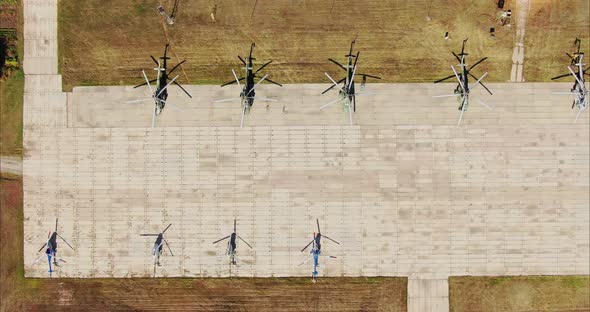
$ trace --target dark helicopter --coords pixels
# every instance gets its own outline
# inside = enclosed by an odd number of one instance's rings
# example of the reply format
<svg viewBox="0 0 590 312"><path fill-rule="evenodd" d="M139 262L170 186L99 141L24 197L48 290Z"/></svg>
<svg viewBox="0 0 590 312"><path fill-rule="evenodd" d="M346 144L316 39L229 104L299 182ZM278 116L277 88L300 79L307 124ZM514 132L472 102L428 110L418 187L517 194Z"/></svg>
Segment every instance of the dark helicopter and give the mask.
<svg viewBox="0 0 590 312"><path fill-rule="evenodd" d="M265 63L255 71L253 62L255 59L253 56L253 51L255 47L255 43L252 42L249 56L245 59L238 55L239 61L246 67L243 67L245 74L243 77L238 78L236 73L232 68L232 72L235 79L221 85L222 87L236 83L241 87L240 81L245 81L245 83L240 94L240 98L234 98L215 101L216 102L222 102L240 100L242 108L240 127L243 126L244 117L247 112L249 112L254 103L256 90L256 87L264 81L283 87L282 85L270 79L267 74L262 77L258 76L258 73L262 71L267 66L273 62L272 60ZM274 101L276 100L265 98L258 98L264 101Z"/></svg>
<svg viewBox="0 0 590 312"><path fill-rule="evenodd" d="M226 252L226 254L228 254L230 258L230 264L237 265L237 262L235 257L237 250L237 238L244 242L251 250L252 248L253 247L249 244L241 237L237 234L236 224L236 220L234 218L234 228L233 233L214 242L212 243L215 244L229 238L227 247Z"/></svg>
<svg viewBox="0 0 590 312"><path fill-rule="evenodd" d="M312 246L310 253L312 255L314 263L314 268L312 274L312 280L315 282L317 278L318 274L317 268L319 267L319 258L321 254L321 238L324 237L329 240L339 245L340 243L329 237L325 235L322 236L319 223L319 219L316 219L318 232L313 234L313 239L300 251L302 252L306 250L311 244ZM331 258L337 258L332 256L328 256Z"/></svg>
<svg viewBox="0 0 590 312"><path fill-rule="evenodd" d="M356 39L351 42L349 53L344 57L347 57L347 61L346 65L343 65L331 58L328 60L340 67L341 69L346 71L346 76L338 81L335 81L327 72L325 74L333 84L321 93L324 94L336 86L339 90L339 98L320 107L322 109L336 102L342 102L344 106L344 110L349 113L349 122L352 127L352 113L356 111L356 96L363 95L368 95L368 93L357 93L355 90L355 76L362 76L362 80L361 89L364 89L367 78L381 79L380 77L368 74L357 73L357 64L360 53L360 51L353 55L354 46ZM341 83L345 83L342 87L338 85Z"/></svg>
<svg viewBox="0 0 590 312"><path fill-rule="evenodd" d="M152 254L154 258L154 276L155 278L156 270L156 266L161 266L160 261L160 257L162 253L163 249L163 244L165 243L169 251L171 256L175 256L174 255L167 241L164 236L164 233L169 229L172 224L169 224L163 231L159 233L149 234L140 234L140 236L155 236L157 237L154 243L152 250Z"/></svg>
<svg viewBox="0 0 590 312"><path fill-rule="evenodd" d="M581 40L577 38L574 43L577 49L573 54L565 53L570 58L571 62L570 66L568 66L569 73L550 78L553 80L557 80L572 75L574 78L574 84L570 91L571 92L559 92L553 94L574 95L574 99L571 107L572 109L577 106L579 110L576 116L576 122L583 110L587 109L589 100L588 99L588 90L585 84L585 76L590 76L587 72L590 68L590 67L584 68L585 64L583 62L584 58L584 54L581 50ZM576 71L572 70L572 66L576 66Z"/></svg>
<svg viewBox="0 0 590 312"><path fill-rule="evenodd" d="M488 58L486 57L481 59L471 66L466 65L466 58L468 55L465 51L465 46L467 39L463 41L461 52L458 55L454 52L452 52L453 56L459 61L458 67L460 68L458 73L454 66L451 67L453 74L433 82L435 83L439 83L454 77L458 82L453 94L447 95L433 96L436 97L457 97L459 101L460 105L458 109L460 113L458 124L460 124L464 113L466 110L469 103L469 97L470 91L476 87L470 88L469 83L469 76L476 80L475 85L481 85L492 96L492 92L480 81L489 73L485 72L479 79L472 74L471 75L471 70ZM491 110L491 107L486 104L482 101L478 99L478 102L485 107Z"/></svg>
<svg viewBox="0 0 590 312"><path fill-rule="evenodd" d="M58 225L58 219L56 219L55 231L49 233L47 242L40 248L38 252L40 252L45 249L45 253L47 257L48 261L50 277L54 271L52 265L52 261L54 267L60 267L58 260L65 263L66 261L62 259L57 257L57 248L58 250L57 238L59 238L67 245L73 250L73 248L63 237L59 235L57 231Z"/></svg>
<svg viewBox="0 0 590 312"><path fill-rule="evenodd" d="M168 87L172 84L174 84L180 88L189 98L193 98L177 81L178 75L169 80L171 74L184 63L187 61L185 60L180 62L169 71L167 71L167 61L171 58L167 56L168 45L166 43L164 55L157 60L152 56L150 55L151 58L157 66L154 70L157 71L157 77L149 81L145 71L142 71L145 82L133 87L137 88L147 84L152 97L144 99L127 102L129 103L133 103L153 100L155 105L154 112L152 118L152 127L155 127L155 119L162 111L167 103L168 93ZM151 83L155 83L155 91L152 87Z"/></svg>

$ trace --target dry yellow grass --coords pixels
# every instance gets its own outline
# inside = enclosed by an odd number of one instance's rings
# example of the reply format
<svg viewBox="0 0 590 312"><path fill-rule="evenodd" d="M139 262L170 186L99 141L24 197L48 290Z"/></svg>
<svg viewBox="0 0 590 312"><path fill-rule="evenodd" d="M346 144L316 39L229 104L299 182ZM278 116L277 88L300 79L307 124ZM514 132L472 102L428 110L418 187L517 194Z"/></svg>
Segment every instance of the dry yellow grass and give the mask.
<svg viewBox="0 0 590 312"><path fill-rule="evenodd" d="M571 63L565 53L572 53L574 49L573 43L576 38L582 39L582 51L586 52L585 64L590 64L590 1L579 0L573 1L551 0L544 0L540 1L530 1L531 5L526 29L525 44L525 79L529 81L550 81L551 77L568 72L566 66ZM566 78L559 81L568 81ZM573 77L569 80L573 82Z"/></svg>
<svg viewBox="0 0 590 312"><path fill-rule="evenodd" d="M449 281L450 310L458 312L465 311L590 311L590 277L586 276L521 276L519 277L452 277Z"/></svg>
<svg viewBox="0 0 590 312"><path fill-rule="evenodd" d="M173 51L179 59L188 59L181 79L193 83L219 83L231 79L230 68L238 68L237 54L246 54L252 41L257 43L256 56L260 62L272 59L276 62L267 68L274 80L285 83L326 82L323 72L337 73L338 68L326 60L331 57L342 60L352 39L357 38L357 46L360 50L359 71L380 75L388 82L427 82L450 74L450 65L456 63L450 50L459 51L462 39L469 37L468 51L472 60L488 55L489 60L482 64L477 73L489 70L488 80L505 81L509 79L514 35L514 28L501 28L496 19L497 10L493 1L428 0L404 1L366 0L360 1L342 0L338 1L310 0L277 1L271 0L246 1L214 0L181 1L177 22L174 26L164 25L152 2L136 0L131 1L63 0L60 4L60 34L61 68L66 89L79 85L115 85L141 82L140 70L154 67L149 55L161 55L165 42L170 42ZM489 36L489 27L496 27L496 40ZM212 22L210 15L216 5L216 23ZM170 8L173 0L162 1L166 8ZM450 40L444 40L445 31L450 32Z"/></svg>

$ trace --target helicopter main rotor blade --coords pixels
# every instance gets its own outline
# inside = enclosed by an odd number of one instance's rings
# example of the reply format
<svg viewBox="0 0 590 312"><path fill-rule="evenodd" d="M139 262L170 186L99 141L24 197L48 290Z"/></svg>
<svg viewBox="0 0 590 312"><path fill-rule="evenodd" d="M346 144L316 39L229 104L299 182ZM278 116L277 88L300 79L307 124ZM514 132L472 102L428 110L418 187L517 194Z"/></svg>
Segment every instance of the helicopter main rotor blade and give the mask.
<svg viewBox="0 0 590 312"><path fill-rule="evenodd" d="M213 242L213 244L215 244L226 239L227 239L232 235L229 235L225 237Z"/></svg>
<svg viewBox="0 0 590 312"><path fill-rule="evenodd" d="M352 114L353 108L352 106L353 104L349 97L348 99L348 103L349 119L349 126L352 127L353 121ZM354 95L352 95L353 100L354 99Z"/></svg>
<svg viewBox="0 0 590 312"><path fill-rule="evenodd" d="M272 60L264 64L253 73L255 75L263 69L268 65L273 62Z"/></svg>
<svg viewBox="0 0 590 312"><path fill-rule="evenodd" d="M157 236L160 234L140 234L140 236Z"/></svg>
<svg viewBox="0 0 590 312"><path fill-rule="evenodd" d="M168 75L172 74L172 72L173 72L180 66L185 62L187 61L185 60L182 61L174 67L168 72Z"/></svg>
<svg viewBox="0 0 590 312"><path fill-rule="evenodd" d="M150 54L150 58L154 61L154 63L158 65L158 68L160 66L157 60L151 55Z"/></svg>
<svg viewBox="0 0 590 312"><path fill-rule="evenodd" d="M458 94L442 95L433 96L433 98L437 98L450 97L455 97L463 95L463 93L458 93Z"/></svg>
<svg viewBox="0 0 590 312"><path fill-rule="evenodd" d="M306 249L312 244L314 240L310 241L301 251L302 252Z"/></svg>
<svg viewBox="0 0 590 312"><path fill-rule="evenodd" d="M152 118L152 122L151 127L153 128L155 127L156 117L156 112L157 108L155 106L153 111Z"/></svg>
<svg viewBox="0 0 590 312"><path fill-rule="evenodd" d="M580 93L576 92L554 92L551 94L556 95L577 95Z"/></svg>
<svg viewBox="0 0 590 312"><path fill-rule="evenodd" d="M322 94L324 94L336 86L337 87L339 86L337 84L344 82L343 81L347 78L342 78L342 79L337 82L338 83L336 84L333 84L328 88L321 93Z"/></svg>
<svg viewBox="0 0 590 312"><path fill-rule="evenodd" d="M242 63L246 66L247 66L247 65L245 61L242 57L238 55L239 56L237 56Z"/></svg>
<svg viewBox="0 0 590 312"><path fill-rule="evenodd" d="M493 95L491 91L480 81L477 82L491 95ZM477 77L476 77L470 73L468 71L468 75L477 80ZM483 76L482 77L483 79Z"/></svg>
<svg viewBox="0 0 590 312"><path fill-rule="evenodd" d="M248 103L247 104L247 100L246 98L243 102L243 108L241 116L240 128L244 127L243 126L243 122L244 118Z"/></svg>
<svg viewBox="0 0 590 312"><path fill-rule="evenodd" d="M354 81L354 79L357 67L356 68L356 64L353 69L353 72L349 83L347 87L347 89L348 91L351 87Z"/></svg>
<svg viewBox="0 0 590 312"><path fill-rule="evenodd" d="M471 90L475 89L478 85L481 85L481 81L488 73L489 72L485 72L475 83L475 86L471 88Z"/></svg>
<svg viewBox="0 0 590 312"><path fill-rule="evenodd" d="M176 76L161 90L160 91L156 96L157 97L159 97L164 91L165 90L179 77L178 75Z"/></svg>
<svg viewBox="0 0 590 312"><path fill-rule="evenodd" d="M37 251L40 252L45 248L46 245L47 247L47 243L44 243L42 247Z"/></svg>
<svg viewBox="0 0 590 312"><path fill-rule="evenodd" d="M323 94L332 88L335 87L339 88L341 92L344 92L344 89L341 87L337 85L346 79L346 78L341 79L339 82L336 82L329 74L325 73L325 74L333 84L333 85L322 93Z"/></svg>
<svg viewBox="0 0 590 312"><path fill-rule="evenodd" d="M360 51L358 51L356 57L355 56L355 61L353 65L353 68L357 69L356 68L357 64L360 53ZM353 75L354 77L354 72Z"/></svg>
<svg viewBox="0 0 590 312"><path fill-rule="evenodd" d="M226 99L218 100L214 101L214 103L218 103L232 101L241 100L241 97L237 97L239 98L234 98Z"/></svg>
<svg viewBox="0 0 590 312"><path fill-rule="evenodd" d="M169 245L169 244L165 238L163 238L164 241L172 257L173 255L174 257L174 255Z"/></svg>
<svg viewBox="0 0 590 312"><path fill-rule="evenodd" d="M63 237L56 233L58 237L62 240L73 250L75 249L63 238Z"/></svg>
<svg viewBox="0 0 590 312"><path fill-rule="evenodd" d="M330 58L328 60L339 66L341 68L346 71L346 70L345 66L344 66L338 62Z"/></svg>
<svg viewBox="0 0 590 312"><path fill-rule="evenodd" d="M148 82L145 82L143 83L142 83L133 87L133 88L137 88L148 84ZM158 78L154 79L153 79L149 81L149 83L152 83L156 81L157 79Z"/></svg>
<svg viewBox="0 0 590 312"><path fill-rule="evenodd" d="M383 78L376 76L367 74L366 74L359 73L355 75L359 75L364 77L368 77L376 79L381 79Z"/></svg>
<svg viewBox="0 0 590 312"><path fill-rule="evenodd" d="M55 231L56 232L57 232L58 226L58 218L56 218Z"/></svg>
<svg viewBox="0 0 590 312"><path fill-rule="evenodd" d="M246 242L243 238L240 238L242 237L236 234L240 240L242 240L251 250L252 248L252 246Z"/></svg>
<svg viewBox="0 0 590 312"><path fill-rule="evenodd" d="M568 68L568 69L575 78L578 83L582 86L584 85L584 84L572 69L569 65Z"/></svg>
<svg viewBox="0 0 590 312"><path fill-rule="evenodd" d="M453 50L452 53L459 62L461 62L461 59Z"/></svg>
<svg viewBox="0 0 590 312"><path fill-rule="evenodd" d="M463 93L466 93L466 90L456 70L455 70L454 66L451 66L452 70L453 71L455 76L458 81L460 86L463 91Z"/></svg>
<svg viewBox="0 0 590 312"><path fill-rule="evenodd" d="M272 79L266 78L266 81L279 86L282 87L283 87L283 85L274 81L270 80Z"/></svg>
<svg viewBox="0 0 590 312"><path fill-rule="evenodd" d="M578 120L580 115L586 108L580 108L578 112L575 119L575 123L577 123ZM575 105L575 100L574 103ZM572 107L573 109L573 106Z"/></svg>
<svg viewBox="0 0 590 312"><path fill-rule="evenodd" d="M320 110L323 109L328 106L334 103L344 100L344 98L339 98L335 100L323 105L323 106L320 107Z"/></svg>
<svg viewBox="0 0 590 312"><path fill-rule="evenodd" d="M238 79L238 78L234 70L235 69L232 69L232 73L235 79L235 80L237 83L240 89L241 87L240 82L239 84L240 79Z"/></svg>
<svg viewBox="0 0 590 312"><path fill-rule="evenodd" d="M449 79L455 77L455 74L453 74L451 75L446 77L438 80L436 81L433 82L435 83L439 83L441 82Z"/></svg>
<svg viewBox="0 0 590 312"><path fill-rule="evenodd" d="M192 97L188 91L183 88L180 84L175 81L173 83L177 86L183 91L185 92L183 93L186 93L189 98L193 98Z"/></svg>
<svg viewBox="0 0 590 312"><path fill-rule="evenodd" d="M172 224L170 223L162 232L161 234L163 234L170 228Z"/></svg>
<svg viewBox="0 0 590 312"><path fill-rule="evenodd" d="M491 107L481 100L479 99L477 99L478 103L485 107L489 110L491 111L492 109L493 111L492 107Z"/></svg>
<svg viewBox="0 0 590 312"><path fill-rule="evenodd" d="M332 239L329 237L325 235L323 235L321 236L330 240L339 245L340 245L340 243L336 241L333 239Z"/></svg>
<svg viewBox="0 0 590 312"><path fill-rule="evenodd" d="M471 70L479 64L486 60L489 57L485 57L483 58L471 66L468 70L469 71Z"/></svg>
<svg viewBox="0 0 590 312"><path fill-rule="evenodd" d="M153 100L153 97L148 98L144 99L129 101L124 102L128 104L142 102Z"/></svg>
<svg viewBox="0 0 590 312"><path fill-rule="evenodd" d="M320 228L319 221L320 220L316 218L317 227L318 229L318 233L321 233Z"/></svg>
<svg viewBox="0 0 590 312"><path fill-rule="evenodd" d="M41 254L34 262L33 264L37 264L42 259L46 256L45 254Z"/></svg>
<svg viewBox="0 0 590 312"><path fill-rule="evenodd" d="M247 96L245 97L249 96L250 93L255 90L255 88L267 78L268 74L266 75L265 76L261 78L261 80L256 83L252 88L252 90L251 88L245 96Z"/></svg>
<svg viewBox="0 0 590 312"><path fill-rule="evenodd" d="M232 80L228 82L221 85L221 87L223 87L227 85L232 85L230 84L236 83L236 80ZM239 78L238 81L244 80L245 78L243 77L241 78Z"/></svg>
<svg viewBox="0 0 590 312"><path fill-rule="evenodd" d="M234 233L236 233L237 227L237 221L238 220L234 219Z"/></svg>
<svg viewBox="0 0 590 312"><path fill-rule="evenodd" d="M150 92L150 94L153 94L154 92L147 77L147 75L146 75L144 70L142 70L143 75L147 85L148 85Z"/></svg>
<svg viewBox="0 0 590 312"><path fill-rule="evenodd" d="M570 73L565 74L561 75L551 78L551 80L555 80L566 77L570 76Z"/></svg>
<svg viewBox="0 0 590 312"><path fill-rule="evenodd" d="M463 115L466 107L465 102L467 101L465 97L462 100L462 107L459 119L457 125L458 126L459 126L462 120Z"/></svg>

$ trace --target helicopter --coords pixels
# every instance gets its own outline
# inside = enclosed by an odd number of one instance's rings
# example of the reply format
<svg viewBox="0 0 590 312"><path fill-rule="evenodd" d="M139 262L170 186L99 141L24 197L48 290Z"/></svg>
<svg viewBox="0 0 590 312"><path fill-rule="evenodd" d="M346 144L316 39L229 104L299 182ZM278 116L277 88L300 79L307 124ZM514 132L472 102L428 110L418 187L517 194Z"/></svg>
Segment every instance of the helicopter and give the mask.
<svg viewBox="0 0 590 312"><path fill-rule="evenodd" d="M323 91L322 94L326 93L335 87L339 90L339 98L320 107L321 110L330 105L338 102L342 102L344 111L349 113L349 123L352 127L352 113L356 111L356 96L365 95L369 95L369 93L355 93L355 76L362 76L362 80L361 89L364 89L367 79L367 78L380 79L380 77L368 74L357 73L357 64L360 53L360 50L354 55L353 51L356 39L351 42L349 53L344 57L347 57L347 62L345 66L331 58L327 59L331 62L335 64L343 70L346 71L345 77L336 82L328 73L324 73L332 83L330 87ZM338 85L343 82L343 87Z"/></svg>
<svg viewBox="0 0 590 312"><path fill-rule="evenodd" d="M584 76L590 74L586 72L590 69L590 67L584 68L585 64L583 63L584 57L584 53L580 51L581 49L581 40L576 37L574 44L578 49L571 55L568 53L565 54L570 58L571 62L568 67L569 73L561 75L551 78L552 80L556 80L573 75L574 79L574 84L570 91L571 92L559 92L553 94L570 95L574 95L574 99L571 108L578 107L578 112L575 119L576 123L582 111L588 108L588 89L586 88ZM575 66L577 70L573 71L572 66Z"/></svg>
<svg viewBox="0 0 590 312"><path fill-rule="evenodd" d="M58 261L66 263L66 261L62 259L57 257L57 250L58 246L57 242L57 238L59 238L68 246L73 250L74 250L72 246L61 236L57 233L58 225L58 220L56 217L56 223L54 232L48 232L48 239L46 243L37 251L40 252L45 249L45 255L47 256L50 276L51 277L54 271L52 265L52 259L53 261L53 267L60 267ZM41 256L36 262L37 262L44 256Z"/></svg>
<svg viewBox="0 0 590 312"><path fill-rule="evenodd" d="M169 251L171 256L175 256L174 255L167 241L164 237L164 233L169 229L172 224L169 224L162 232L153 234L140 234L140 236L155 236L157 237L154 243L152 250L152 254L154 258L154 278L156 274L156 266L161 266L160 262L160 258L163 249L162 246L165 243Z"/></svg>
<svg viewBox="0 0 590 312"><path fill-rule="evenodd" d="M243 241L251 250L252 246L246 242L243 238L238 235L237 236L236 224L237 222L235 218L234 220L234 228L233 233L227 236L213 242L213 244L215 244L229 238L227 247L226 252L226 254L228 254L230 258L230 265L237 265L237 262L235 257L237 250L237 242L236 237Z"/></svg>
<svg viewBox="0 0 590 312"><path fill-rule="evenodd" d="M319 258L321 254L321 238L324 237L329 240L339 245L340 243L333 239L325 235L321 234L319 219L316 219L318 232L313 234L313 239L300 251L302 252L306 250L311 244L312 247L310 253L313 259L313 263L312 281L315 283L317 280L318 272L317 268L319 267ZM330 258L337 258L334 256L327 256Z"/></svg>
<svg viewBox="0 0 590 312"><path fill-rule="evenodd" d="M453 74L444 78L434 81L434 83L439 83L451 78L456 78L458 82L453 94L449 95L444 95L434 96L435 98L446 97L457 97L460 104L458 109L460 113L459 119L457 125L459 126L462 120L463 115L466 110L469 103L469 99L470 91L479 85L480 85L492 96L492 92L481 82L485 76L489 73L485 72L479 79L470 73L472 69L487 59L487 56L481 59L471 66L469 68L465 58L469 55L465 51L465 45L468 39L464 39L463 42L461 51L458 55L454 52L452 52L453 55L459 62L458 66L460 71L458 73L454 66L451 67ZM478 103L490 110L493 109L480 99L477 99ZM474 87L470 88L469 83L469 76L476 80Z"/></svg>
<svg viewBox="0 0 590 312"><path fill-rule="evenodd" d="M249 113L254 103L255 97L255 88L264 81L283 87L282 85L268 78L268 74L264 75L262 78L257 75L260 72L267 66L273 62L272 60L265 63L254 72L254 67L253 62L255 59L253 56L253 51L255 47L255 43L252 43L250 49L249 56L245 59L238 55L238 58L244 66L245 76L238 78L236 72L232 68L232 73L235 79L221 85L222 87L236 83L242 90L239 98L234 98L215 101L216 103L230 101L235 101L240 100L242 108L240 126L243 127L244 117L247 112ZM261 100L274 102L277 100L259 97ZM243 88L239 82L245 80ZM259 82L255 82L257 78Z"/></svg>
<svg viewBox="0 0 590 312"><path fill-rule="evenodd" d="M190 98L192 98L191 94L187 91L176 81L179 76L177 75L169 81L170 75L181 65L187 61L185 60L180 62L169 71L167 71L167 61L171 58L167 56L168 44L166 44L164 54L165 55L157 60L152 56L150 55L151 58L157 66L154 70L157 71L157 76L155 79L149 80L144 70L141 71L146 82L133 86L136 88L147 85L152 96L149 98L126 102L129 103L135 103L153 100L155 105L154 111L152 117L152 127L154 127L156 116L161 113L167 103L168 93L168 88L171 84L175 84L177 86ZM151 83L155 83L155 91L152 87Z"/></svg>

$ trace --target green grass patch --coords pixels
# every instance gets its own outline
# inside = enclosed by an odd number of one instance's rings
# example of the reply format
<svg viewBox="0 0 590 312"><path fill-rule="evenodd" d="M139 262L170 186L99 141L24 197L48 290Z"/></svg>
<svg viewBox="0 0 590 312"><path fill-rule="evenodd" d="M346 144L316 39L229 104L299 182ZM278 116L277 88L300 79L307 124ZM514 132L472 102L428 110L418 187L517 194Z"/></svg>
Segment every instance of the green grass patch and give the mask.
<svg viewBox="0 0 590 312"><path fill-rule="evenodd" d="M12 74L8 79L0 82L0 154L5 155L22 155L23 115L24 74L21 68Z"/></svg>

